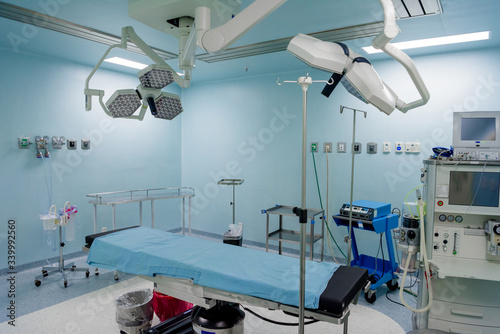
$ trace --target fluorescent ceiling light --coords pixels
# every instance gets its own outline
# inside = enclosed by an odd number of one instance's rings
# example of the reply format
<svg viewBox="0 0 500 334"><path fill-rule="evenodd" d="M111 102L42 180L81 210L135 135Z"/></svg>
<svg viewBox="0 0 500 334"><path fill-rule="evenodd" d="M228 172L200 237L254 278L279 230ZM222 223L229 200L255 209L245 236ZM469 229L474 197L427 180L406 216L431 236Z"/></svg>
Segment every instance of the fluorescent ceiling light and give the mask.
<svg viewBox="0 0 500 334"><path fill-rule="evenodd" d="M106 59L103 61L107 62L132 68L141 70L142 69L146 68L148 65L133 61L128 60L123 58L117 57L113 57L111 58Z"/></svg>
<svg viewBox="0 0 500 334"><path fill-rule="evenodd" d="M394 43L392 44L400 49L408 49L424 47L433 46L443 45L475 41L486 40L490 38L490 31L481 32L465 34L449 36L434 38L424 39L404 42ZM370 54L376 53L380 53L383 51L370 46L367 47L361 47L364 51Z"/></svg>
<svg viewBox="0 0 500 334"><path fill-rule="evenodd" d="M107 62L128 67L141 70L147 67L148 67L148 65L137 62L132 61L119 57L111 57L113 58L108 58L103 61ZM175 72L180 76L184 76L184 73Z"/></svg>

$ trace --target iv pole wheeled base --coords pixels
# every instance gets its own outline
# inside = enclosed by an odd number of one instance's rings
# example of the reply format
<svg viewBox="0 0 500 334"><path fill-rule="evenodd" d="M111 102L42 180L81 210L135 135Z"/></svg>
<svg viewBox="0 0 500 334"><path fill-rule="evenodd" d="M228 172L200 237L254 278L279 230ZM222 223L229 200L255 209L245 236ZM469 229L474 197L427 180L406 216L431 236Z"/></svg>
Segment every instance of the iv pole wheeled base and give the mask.
<svg viewBox="0 0 500 334"><path fill-rule="evenodd" d="M35 277L35 286L39 287L41 284L41 280L43 277L47 277L54 274L61 273L63 277L64 281L64 287L66 288L68 284L67 277L64 271L85 271L86 277L88 278L90 274L89 268L77 268L74 264L74 262L65 265L63 255L63 248L65 245L62 241L62 228L63 227L59 226L59 240L60 244L59 251L58 267L42 267L42 274Z"/></svg>

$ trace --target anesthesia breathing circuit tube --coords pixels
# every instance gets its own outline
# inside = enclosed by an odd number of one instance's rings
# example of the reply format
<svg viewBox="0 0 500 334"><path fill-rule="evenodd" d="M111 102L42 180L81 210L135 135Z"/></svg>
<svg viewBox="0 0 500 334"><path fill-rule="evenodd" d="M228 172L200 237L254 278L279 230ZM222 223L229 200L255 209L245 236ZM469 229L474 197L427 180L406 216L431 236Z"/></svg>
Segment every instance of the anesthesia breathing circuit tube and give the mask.
<svg viewBox="0 0 500 334"><path fill-rule="evenodd" d="M424 263L424 277L426 280L429 293L429 300L427 306L421 309L416 309L412 307L405 302L403 294L404 286L409 267L410 259L415 251L415 246L409 246L408 251L408 256L405 265L399 295L401 303L408 309L414 312L419 313L427 312L430 308L432 304L433 296L431 282L431 277L427 255L425 240L424 208L424 204L422 199L421 194L419 189L416 189L419 211L420 228L421 230L420 247L422 256Z"/></svg>

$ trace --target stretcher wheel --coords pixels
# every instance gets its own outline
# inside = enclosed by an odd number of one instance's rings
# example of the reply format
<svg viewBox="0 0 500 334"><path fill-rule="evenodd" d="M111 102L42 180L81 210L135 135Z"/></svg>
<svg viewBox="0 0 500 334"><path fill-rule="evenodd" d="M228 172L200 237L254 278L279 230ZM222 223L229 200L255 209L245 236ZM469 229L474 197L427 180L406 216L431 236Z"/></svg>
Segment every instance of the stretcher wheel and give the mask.
<svg viewBox="0 0 500 334"><path fill-rule="evenodd" d="M365 295L365 299L368 303L373 304L376 300L376 295L375 291L369 290L371 291L366 292Z"/></svg>
<svg viewBox="0 0 500 334"><path fill-rule="evenodd" d="M35 282L34 282L36 287L39 287L41 285L41 281L37 280L35 280Z"/></svg>
<svg viewBox="0 0 500 334"><path fill-rule="evenodd" d="M68 282L66 281L64 281L64 287L67 288L68 284Z"/></svg>
<svg viewBox="0 0 500 334"><path fill-rule="evenodd" d="M393 283L393 280L391 280L386 283L386 284L389 290L391 291L395 291L399 286L398 287L398 282Z"/></svg>
<svg viewBox="0 0 500 334"><path fill-rule="evenodd" d="M88 272L87 270L85 274L87 278L88 278L90 274L89 270Z"/></svg>

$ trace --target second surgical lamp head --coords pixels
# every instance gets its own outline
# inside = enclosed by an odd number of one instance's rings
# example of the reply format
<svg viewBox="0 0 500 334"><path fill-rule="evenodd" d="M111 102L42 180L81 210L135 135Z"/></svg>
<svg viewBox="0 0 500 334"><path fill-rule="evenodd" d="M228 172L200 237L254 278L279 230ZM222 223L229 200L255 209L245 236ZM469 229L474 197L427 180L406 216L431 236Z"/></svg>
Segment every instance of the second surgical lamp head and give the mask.
<svg viewBox="0 0 500 334"><path fill-rule="evenodd" d="M117 90L110 98L105 105L111 117L130 117L142 106L141 114L143 114L149 105L151 113L154 117L171 120L183 111L179 95L177 95L161 91L165 87L175 81L171 70L164 68L157 64L153 64L138 72L138 76L141 83L135 90L131 89Z"/></svg>

